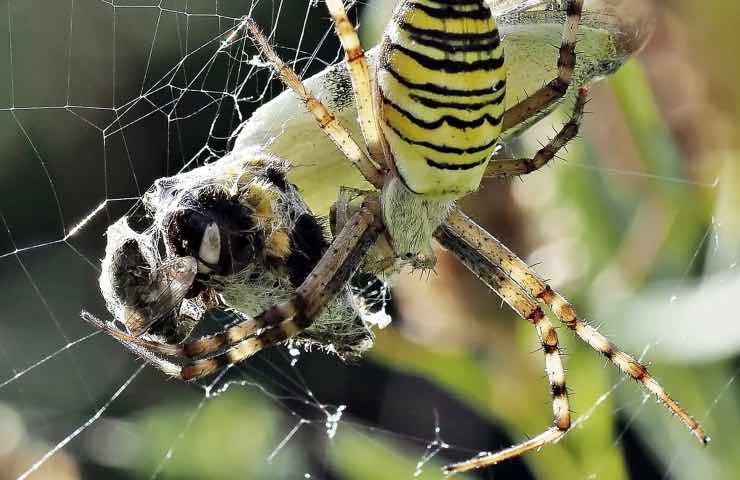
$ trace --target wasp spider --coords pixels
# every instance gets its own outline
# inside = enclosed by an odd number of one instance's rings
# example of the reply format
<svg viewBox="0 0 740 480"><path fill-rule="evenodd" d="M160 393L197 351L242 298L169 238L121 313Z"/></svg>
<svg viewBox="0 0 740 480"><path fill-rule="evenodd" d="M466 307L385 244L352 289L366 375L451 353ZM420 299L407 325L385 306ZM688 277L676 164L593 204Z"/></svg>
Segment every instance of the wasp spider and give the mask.
<svg viewBox="0 0 740 480"><path fill-rule="evenodd" d="M326 135L377 191L360 193L362 202L338 201L333 210L336 237L291 297L221 331L176 345L116 334L147 352L185 360L174 364L157 357L152 360L169 374L188 380L209 375L223 366L240 362L262 349L298 335L310 327L358 269L385 271L405 265L427 269L434 265L433 240L450 251L533 327L541 340L552 397L554 424L533 438L509 448L446 467L448 474L500 463L560 439L571 426L568 394L557 333L541 307L548 307L562 324L654 395L704 443L709 440L699 423L673 400L640 362L622 351L591 326L578 318L573 307L505 246L456 208L454 201L478 188L484 174L505 177L527 174L544 166L577 133L588 93L580 88L571 117L554 138L530 159L507 159L496 145L501 133L526 122L567 94L576 62L575 46L583 0L566 0L557 77L509 109L503 103L506 85L506 63L495 20L485 0L401 0L385 32L375 78L370 78L365 52L340 0L325 0L344 50L364 145L359 145L326 107L306 89L295 72L276 55L256 24L247 18L244 22L253 40L284 83L298 95ZM188 265L192 271L209 257L210 248L202 249Z"/></svg>

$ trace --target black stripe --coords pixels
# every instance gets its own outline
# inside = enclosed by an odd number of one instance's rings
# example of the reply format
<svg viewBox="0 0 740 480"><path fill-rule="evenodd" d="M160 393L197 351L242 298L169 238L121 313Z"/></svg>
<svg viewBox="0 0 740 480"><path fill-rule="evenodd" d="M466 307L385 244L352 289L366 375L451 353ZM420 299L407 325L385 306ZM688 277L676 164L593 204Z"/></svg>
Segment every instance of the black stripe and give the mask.
<svg viewBox="0 0 740 480"><path fill-rule="evenodd" d="M427 122L415 116L411 113L405 110L390 100L381 92L382 99L384 104L389 105L418 127L428 130L433 130L439 128L445 123L454 128L461 129L476 128L481 126L486 122L495 127L501 123L501 118L493 116L487 113L476 119L468 121L462 120L454 116L448 115L444 115L437 120Z"/></svg>
<svg viewBox="0 0 740 480"><path fill-rule="evenodd" d="M478 161L472 163L464 164L456 164L435 162L434 160L425 157L427 164L431 167L444 170L469 170L477 167L488 161L489 157L486 157Z"/></svg>
<svg viewBox="0 0 740 480"><path fill-rule="evenodd" d="M428 142L412 140L406 137L399 131L386 121L385 124L392 129L394 133L407 143L414 145L422 146L441 153L458 154L465 154L478 153L494 146L497 142L497 138L495 138L489 143L479 146L471 147L464 149L442 145L436 145Z"/></svg>
<svg viewBox="0 0 740 480"><path fill-rule="evenodd" d="M398 27L411 34L418 35L422 35L444 40L477 43L500 41L498 29L494 29L486 32L477 33L461 32L450 32L432 29L421 28L407 22L401 22Z"/></svg>
<svg viewBox="0 0 740 480"><path fill-rule="evenodd" d="M551 396L555 398L562 398L567 396L567 389L565 385L559 383L555 383L551 385Z"/></svg>
<svg viewBox="0 0 740 480"><path fill-rule="evenodd" d="M411 89L415 89L441 95L471 97L488 95L496 93L495 86L491 88L466 90L460 89L454 89L442 86L432 83L415 83L406 79L387 64L381 65L382 69L390 74L400 83L404 86Z"/></svg>
<svg viewBox="0 0 740 480"><path fill-rule="evenodd" d="M419 3L412 3L412 8L416 8L433 18L445 20L446 19L463 19L482 20L491 19L492 17L491 11L486 7L479 3L477 9L469 10L459 10L451 6L440 8L436 8Z"/></svg>
<svg viewBox="0 0 740 480"><path fill-rule="evenodd" d="M441 5L456 6L473 6L477 5L480 6L484 6L484 8L488 8L483 1L479 0L428 0Z"/></svg>
<svg viewBox="0 0 740 480"><path fill-rule="evenodd" d="M499 90L505 88L505 83L502 79L494 88L501 94L487 101L472 103L454 102L440 101L410 93L409 97L416 102L424 106L431 108L450 108L470 111L474 111L492 105L499 105L505 100L505 90Z"/></svg>
<svg viewBox="0 0 740 480"><path fill-rule="evenodd" d="M578 2L574 1L567 1L566 4L566 15L569 17L580 16L582 12L582 4ZM441 0L437 3L445 3ZM437 0L432 0L435 1Z"/></svg>
<svg viewBox="0 0 740 480"><path fill-rule="evenodd" d="M504 64L504 60L503 56L489 59L470 62L462 62L445 59L435 59L427 56L396 43L390 43L390 49L398 51L404 54L423 67L435 71L441 71L452 74L476 71L480 70L491 71L495 71L501 68Z"/></svg>
<svg viewBox="0 0 740 480"><path fill-rule="evenodd" d="M406 31L411 40L424 46L436 49L444 52L452 54L460 52L491 52L500 46L500 39L497 35L491 42L473 42L469 41L455 42L448 40L442 40L426 35L419 35Z"/></svg>

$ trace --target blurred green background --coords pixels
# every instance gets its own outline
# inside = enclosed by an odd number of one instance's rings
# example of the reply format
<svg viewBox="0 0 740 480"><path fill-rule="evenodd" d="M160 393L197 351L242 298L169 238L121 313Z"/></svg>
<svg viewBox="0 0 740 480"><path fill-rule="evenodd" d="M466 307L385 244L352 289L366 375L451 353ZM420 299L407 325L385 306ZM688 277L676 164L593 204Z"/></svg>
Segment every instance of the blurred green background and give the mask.
<svg viewBox="0 0 740 480"><path fill-rule="evenodd" d="M351 366L317 353L293 356L283 348L270 350L211 384L189 385L166 379L109 338L92 333L78 315L81 307L106 315L96 285L106 226L124 213L154 179L223 155L235 128L251 111L282 88L243 59L214 54L222 36L252 6L250 2L176 1L84 1L4 1L0 5L0 64L0 326L0 479L19 477L64 439L68 439L28 479L110 478L221 479L383 479L442 478L439 466L536 435L552 422L548 390L535 332L443 253L433 278L404 277L393 293L394 325L378 333L377 345L362 362ZM740 224L739 107L736 21L740 11L736 1L639 1L655 24L651 41L618 74L594 86L582 134L561 161L520 181L486 181L483 190L462 202L466 210L521 255L618 344L646 360L668 391L702 422L713 438L709 448L700 447L683 427L635 386L561 328L576 426L561 442L524 458L460 478L732 479L740 475L740 360L740 317L733 302L740 293ZM305 61L315 53L326 62L335 61L338 49L322 6L296 0L257 3L253 12L262 25L275 27L282 54L315 73L324 65ZM519 152L533 152L565 116L557 112L510 147ZM357 6L367 22L383 13L382 1ZM78 233L70 229L101 204L100 212Z"/></svg>

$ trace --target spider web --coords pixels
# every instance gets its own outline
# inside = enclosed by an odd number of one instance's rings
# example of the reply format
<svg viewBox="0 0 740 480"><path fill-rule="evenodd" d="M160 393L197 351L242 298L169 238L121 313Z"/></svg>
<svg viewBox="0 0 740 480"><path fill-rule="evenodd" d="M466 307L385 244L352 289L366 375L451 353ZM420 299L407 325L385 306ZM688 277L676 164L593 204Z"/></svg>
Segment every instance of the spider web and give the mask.
<svg viewBox="0 0 740 480"><path fill-rule="evenodd" d="M377 355L355 367L322 355L278 347L201 383L170 382L106 336L93 331L78 317L81 307L107 318L97 284L107 226L131 209L155 179L214 161L230 150L239 126L257 108L282 90L239 28L245 14L255 17L279 51L305 77L342 57L323 6L314 1L133 1L75 0L56 2L14 0L2 4L0 40L5 72L0 78L0 117L4 157L0 165L0 274L4 287L0 293L0 432L0 470L10 478L219 478L441 478L438 465L517 441L523 433L535 434L549 422L545 385L536 375L529 380L545 420L529 430L503 429L508 411L480 412L477 389L465 400L465 386L414 366L392 343L403 336L396 331ZM603 373L595 396L582 376L573 381L576 427L562 443L539 455L563 454L563 445L600 428L614 429L609 441L612 453L624 450L629 460L642 457L626 449L654 445L656 471L665 478L690 478L698 472L721 472L719 457L702 451L636 388L623 387L625 381ZM717 312L695 281L703 266L737 290L736 258L731 253L735 233L725 234L732 217L720 211L691 244L676 281L634 307L637 319L657 309L662 319ZM665 170L575 161L561 173L713 195L732 172L722 171L705 181ZM737 371L726 365L696 372L691 376L704 389L683 401L706 409L692 411L721 439L729 435L721 427L736 396ZM634 324L607 332L647 358L671 358L692 333L640 330ZM552 190L547 172L514 187L514 194L537 227L549 232L544 216L558 213L530 199ZM565 287L574 277L547 265L563 254L561 243L542 241L529 260ZM612 475L614 456L606 454L580 472L589 479ZM536 478L542 474L520 462L495 471L513 478ZM582 356L564 331L560 338L572 351L573 372L595 358L587 352ZM702 363L730 356L737 345L728 341L713 359L706 356L707 346L692 353ZM619 321L607 310L590 312L613 330ZM662 368L659 377L670 387L682 378ZM541 358L535 353L520 357L540 369ZM413 337L414 323L405 319L401 328ZM451 362L444 347L433 359ZM534 129L531 139L545 138L550 132ZM600 277L601 285L614 285L610 278ZM731 328L719 320L711 328ZM729 186L720 195L734 195ZM507 310L494 314L509 319ZM673 225L689 223L678 217Z"/></svg>

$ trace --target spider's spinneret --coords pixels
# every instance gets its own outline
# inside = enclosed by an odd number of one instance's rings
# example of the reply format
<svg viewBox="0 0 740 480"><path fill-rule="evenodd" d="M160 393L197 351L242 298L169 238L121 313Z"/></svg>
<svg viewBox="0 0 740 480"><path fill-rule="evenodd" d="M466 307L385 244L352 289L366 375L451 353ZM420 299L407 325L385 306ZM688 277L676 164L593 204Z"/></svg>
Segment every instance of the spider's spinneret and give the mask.
<svg viewBox="0 0 740 480"><path fill-rule="evenodd" d="M383 132L390 149L398 176L407 188L416 194L456 198L477 189L500 134L504 105L506 74L503 51L496 23L490 10L483 0L412 0L401 3L386 31L377 75L379 88Z"/></svg>

